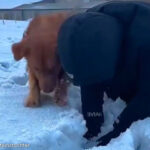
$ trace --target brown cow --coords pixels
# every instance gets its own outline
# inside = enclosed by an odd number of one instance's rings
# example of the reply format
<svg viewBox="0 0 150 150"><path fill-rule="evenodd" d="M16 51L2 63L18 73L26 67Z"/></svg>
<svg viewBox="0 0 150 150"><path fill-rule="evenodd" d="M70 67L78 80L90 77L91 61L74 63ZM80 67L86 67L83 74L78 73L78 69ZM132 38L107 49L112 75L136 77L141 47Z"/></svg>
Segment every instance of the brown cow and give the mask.
<svg viewBox="0 0 150 150"><path fill-rule="evenodd" d="M57 103L61 105L67 104L66 103L66 99L68 83L65 77L65 74L61 66L57 53L57 38L59 29L62 24L70 15L71 14L63 13L58 13L56 14L39 16L34 18L30 23L21 41L12 45L12 49L14 56L14 57L17 61L23 58L24 57L27 61L28 70L29 74L29 82L30 90L29 95L26 102L26 106L30 107L34 107L39 105L40 103L40 91L45 91L43 92L48 93L54 91L54 98Z"/></svg>

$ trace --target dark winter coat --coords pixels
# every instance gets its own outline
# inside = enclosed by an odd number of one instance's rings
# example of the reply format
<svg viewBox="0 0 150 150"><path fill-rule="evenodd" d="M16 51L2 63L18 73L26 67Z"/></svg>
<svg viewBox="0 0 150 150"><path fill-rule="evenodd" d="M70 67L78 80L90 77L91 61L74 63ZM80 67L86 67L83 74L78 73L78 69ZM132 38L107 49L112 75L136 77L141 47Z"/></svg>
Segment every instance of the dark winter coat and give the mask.
<svg viewBox="0 0 150 150"><path fill-rule="evenodd" d="M87 12L75 15L71 17L63 24L59 33L58 44L58 50L61 62L65 70L74 75L74 83L81 86L81 95L83 115L87 123L88 130L94 135L100 131L100 127L103 121L103 116L89 117L87 112L102 112L102 105L103 93L105 90L111 98L115 99L119 96L127 102L130 102L123 112L121 114L119 124L115 123L115 127L114 131L103 137L101 145L109 142L111 138L118 136L122 132L131 125L131 123L140 119L144 119L145 117L150 116L150 43L150 4L142 2L117 2L111 2L100 5L90 9Z"/></svg>
<svg viewBox="0 0 150 150"><path fill-rule="evenodd" d="M141 2L111 2L103 5L100 5L93 8L89 9L86 13L78 14L68 19L63 25L59 34L58 47L63 66L64 66L65 70L74 75L74 83L80 85L84 85L96 83L105 83L106 86L112 94L114 98L121 94L124 97L133 95L137 89L139 85L138 81L140 69L139 62L140 57L143 53L147 53L150 57L150 4L145 3Z"/></svg>

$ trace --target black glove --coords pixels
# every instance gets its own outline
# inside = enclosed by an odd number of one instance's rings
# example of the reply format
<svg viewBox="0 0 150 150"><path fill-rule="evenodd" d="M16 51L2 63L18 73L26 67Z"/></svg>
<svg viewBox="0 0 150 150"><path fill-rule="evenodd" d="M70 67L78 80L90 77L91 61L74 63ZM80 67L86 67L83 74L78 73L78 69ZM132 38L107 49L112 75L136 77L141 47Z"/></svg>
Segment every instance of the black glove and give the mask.
<svg viewBox="0 0 150 150"><path fill-rule="evenodd" d="M86 121L86 125L88 129L88 132L83 136L86 137L88 139L93 138L91 137L97 136L100 131L100 128L102 124L104 121L103 113L102 113L103 95L104 91L103 93L102 86L99 84L92 84L94 85L81 86L81 93L82 107L82 111L84 118Z"/></svg>

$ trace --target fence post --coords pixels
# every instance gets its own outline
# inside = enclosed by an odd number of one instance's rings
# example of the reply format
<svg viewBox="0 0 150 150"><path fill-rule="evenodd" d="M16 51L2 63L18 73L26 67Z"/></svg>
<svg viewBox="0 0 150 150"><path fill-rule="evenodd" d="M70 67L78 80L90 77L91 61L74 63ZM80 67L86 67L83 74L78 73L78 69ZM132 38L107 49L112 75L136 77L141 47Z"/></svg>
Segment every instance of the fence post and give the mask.
<svg viewBox="0 0 150 150"><path fill-rule="evenodd" d="M4 24L5 24L4 18L4 14L2 14L3 25Z"/></svg>

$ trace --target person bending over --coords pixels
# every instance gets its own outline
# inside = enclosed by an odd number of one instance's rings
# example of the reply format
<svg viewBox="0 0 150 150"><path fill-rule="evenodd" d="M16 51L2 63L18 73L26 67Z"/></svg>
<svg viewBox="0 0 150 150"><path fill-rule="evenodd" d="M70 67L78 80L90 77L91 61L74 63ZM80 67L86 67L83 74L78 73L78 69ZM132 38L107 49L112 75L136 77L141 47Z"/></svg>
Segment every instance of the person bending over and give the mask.
<svg viewBox="0 0 150 150"><path fill-rule="evenodd" d="M82 110L84 118L85 118L88 131L85 136L87 139L98 135L101 126L104 120L102 111L103 97L104 92L106 92L110 98L114 99L120 97L127 102L127 106L119 117L119 123L114 123L114 130L106 135L99 139L99 145L105 145L113 138L117 137L120 133L125 131L134 121L150 116L150 42L150 4L142 2L109 2L90 9L86 12L74 15L65 21L59 32L58 41L58 53L63 67L65 71L73 75L73 83L80 86L81 90Z"/></svg>

